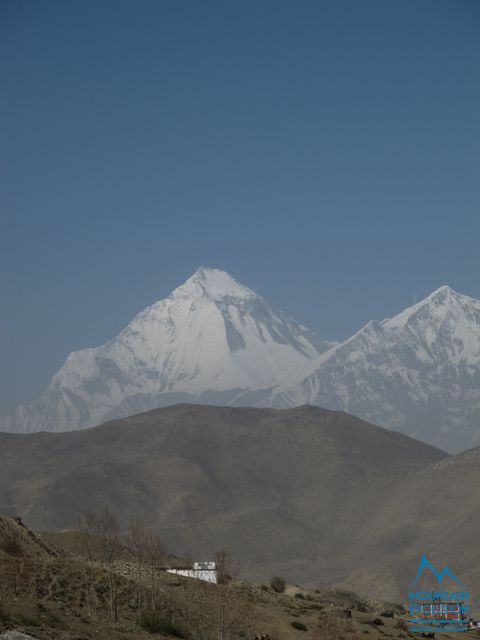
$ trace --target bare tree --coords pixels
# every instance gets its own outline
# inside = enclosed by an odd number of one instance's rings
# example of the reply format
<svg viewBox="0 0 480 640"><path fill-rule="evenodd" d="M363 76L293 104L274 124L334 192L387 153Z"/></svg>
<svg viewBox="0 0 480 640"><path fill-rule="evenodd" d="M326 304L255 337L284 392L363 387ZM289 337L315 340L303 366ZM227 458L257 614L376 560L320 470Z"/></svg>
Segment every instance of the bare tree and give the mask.
<svg viewBox="0 0 480 640"><path fill-rule="evenodd" d="M87 606L90 616L92 612L91 605L91 600L96 611L97 606L97 601L95 579L94 562L96 554L96 547L98 546L97 535L97 519L96 514L92 511L86 511L81 516L79 522L79 528L80 538L86 555L87 561L84 567L85 584L86 592Z"/></svg>
<svg viewBox="0 0 480 640"><path fill-rule="evenodd" d="M254 618L253 613L253 600L244 591L241 585L227 584L213 584L196 580L187 582L184 587L184 597L182 618L186 620L195 640L202 640L207 638L213 640L231 640L239 636L247 637L252 635L251 623Z"/></svg>
<svg viewBox="0 0 480 640"><path fill-rule="evenodd" d="M231 555L225 548L221 548L215 552L214 557L217 573L217 582L221 585L226 584L232 580L233 569L233 565Z"/></svg>
<svg viewBox="0 0 480 640"><path fill-rule="evenodd" d="M129 531L129 544L135 556L137 572L137 586L138 592L137 596L138 602L138 612L140 616L142 612L142 572L144 571L149 539L148 532L138 513L135 517L130 520Z"/></svg>
<svg viewBox="0 0 480 640"><path fill-rule="evenodd" d="M151 610L154 612L156 608L159 578L158 573L163 567L163 562L166 554L164 547L159 538L148 529L145 536L145 565L146 565L150 580L151 596Z"/></svg>
<svg viewBox="0 0 480 640"><path fill-rule="evenodd" d="M117 519L107 506L101 512L88 511L83 514L80 520L79 526L81 538L87 558L89 580L86 579L87 585L87 604L90 611L90 600L89 591L93 596L93 601L96 607L97 601L95 579L95 569L94 564L97 560L106 563L108 573L109 595L109 607L112 620L117 622L117 578L115 570L115 563L119 558L121 547L118 537L119 529Z"/></svg>
<svg viewBox="0 0 480 640"><path fill-rule="evenodd" d="M110 610L112 619L115 623L118 617L117 606L117 578L115 570L115 563L119 558L121 547L118 536L119 530L118 522L114 514L106 507L96 516L98 537L100 545L102 559L106 564L108 569L110 598Z"/></svg>
<svg viewBox="0 0 480 640"><path fill-rule="evenodd" d="M189 597L191 609L192 628L195 640L200 640L208 636L208 631L211 625L211 609L208 605L211 595L212 585L201 581L194 585L188 585L192 588Z"/></svg>
<svg viewBox="0 0 480 640"><path fill-rule="evenodd" d="M344 640L353 640L354 634L351 621L346 619L341 619L329 612L326 616L322 617L319 621L315 636L319 640L336 640L339 638L344 638Z"/></svg>

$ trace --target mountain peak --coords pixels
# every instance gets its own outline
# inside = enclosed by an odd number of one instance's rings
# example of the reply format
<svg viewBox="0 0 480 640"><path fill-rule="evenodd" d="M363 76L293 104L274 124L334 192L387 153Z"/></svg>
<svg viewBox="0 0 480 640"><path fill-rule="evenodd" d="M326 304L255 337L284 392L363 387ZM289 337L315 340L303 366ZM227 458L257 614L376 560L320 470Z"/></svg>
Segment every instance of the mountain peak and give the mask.
<svg viewBox="0 0 480 640"><path fill-rule="evenodd" d="M219 269L211 268L202 266L198 268L192 276L182 285L175 290L172 295L176 297L185 295L193 297L204 296L216 301L232 298L245 300L249 299L258 298L258 295L244 285L240 283L227 272Z"/></svg>
<svg viewBox="0 0 480 640"><path fill-rule="evenodd" d="M69 356L39 399L17 409L14 414L3 420L1 426L8 431L65 430L88 427L108 419L179 402L206 402L224 404L259 404L273 388L332 346L291 319L224 271L201 266L187 281L168 296L141 311L121 333L103 345L75 352Z"/></svg>
<svg viewBox="0 0 480 640"><path fill-rule="evenodd" d="M210 277L215 277L216 274L222 274L226 276L231 278L230 274L226 271L215 268L210 267L200 266L193 274L190 279L207 279Z"/></svg>
<svg viewBox="0 0 480 640"><path fill-rule="evenodd" d="M392 329L404 327L411 318L415 317L420 313L433 313L438 319L450 309L468 308L470 304L478 306L478 301L465 295L459 293L446 284L433 291L430 295L429 295L414 305L405 309L400 313L392 318L383 320L382 325Z"/></svg>
<svg viewBox="0 0 480 640"><path fill-rule="evenodd" d="M448 285L443 285L437 289L432 292L424 301L435 299L445 299L448 297L455 297L457 298L462 296Z"/></svg>

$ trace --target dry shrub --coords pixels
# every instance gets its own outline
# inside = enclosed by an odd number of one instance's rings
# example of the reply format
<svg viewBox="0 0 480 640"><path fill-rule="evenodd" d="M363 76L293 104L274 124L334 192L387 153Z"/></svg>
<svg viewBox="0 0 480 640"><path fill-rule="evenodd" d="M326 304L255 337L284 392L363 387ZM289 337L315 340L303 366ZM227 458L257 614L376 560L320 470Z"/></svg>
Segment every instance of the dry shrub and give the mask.
<svg viewBox="0 0 480 640"><path fill-rule="evenodd" d="M0 549L6 553L11 556L20 557L24 555L22 546L16 538L8 537L4 537L0 539Z"/></svg>
<svg viewBox="0 0 480 640"><path fill-rule="evenodd" d="M303 631L307 631L308 630L307 626L303 623L298 621L293 621L289 624L291 624L291 626L297 630Z"/></svg>
<svg viewBox="0 0 480 640"><path fill-rule="evenodd" d="M6 608L0 603L0 623L5 623L10 621L10 615Z"/></svg>
<svg viewBox="0 0 480 640"><path fill-rule="evenodd" d="M172 636L183 639L187 638L188 636L185 630L178 626L173 624L165 618L154 612L145 612L138 618L138 624L146 631L152 634L160 634Z"/></svg>
<svg viewBox="0 0 480 640"><path fill-rule="evenodd" d="M284 578L280 576L275 576L271 578L270 584L271 588L277 593L282 593L284 592L286 587L286 583Z"/></svg>
<svg viewBox="0 0 480 640"><path fill-rule="evenodd" d="M321 619L316 630L315 636L317 640L353 640L354 636L353 626L349 620L339 618L331 614L330 614Z"/></svg>

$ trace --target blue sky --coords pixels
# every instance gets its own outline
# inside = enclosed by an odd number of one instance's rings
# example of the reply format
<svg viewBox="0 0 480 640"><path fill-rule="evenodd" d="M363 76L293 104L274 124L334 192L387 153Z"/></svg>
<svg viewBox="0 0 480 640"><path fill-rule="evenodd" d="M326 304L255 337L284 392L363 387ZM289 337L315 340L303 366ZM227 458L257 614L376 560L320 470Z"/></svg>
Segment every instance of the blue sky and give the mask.
<svg viewBox="0 0 480 640"><path fill-rule="evenodd" d="M4 0L0 5L1 136L0 319L0 412L37 394L72 350L102 343L119 331L139 309L165 296L201 265L221 267L326 338L344 338L370 319L390 316L443 284L480 298L479 216L480 4L477 0L378 0L195 2L160 0L83 2Z"/></svg>

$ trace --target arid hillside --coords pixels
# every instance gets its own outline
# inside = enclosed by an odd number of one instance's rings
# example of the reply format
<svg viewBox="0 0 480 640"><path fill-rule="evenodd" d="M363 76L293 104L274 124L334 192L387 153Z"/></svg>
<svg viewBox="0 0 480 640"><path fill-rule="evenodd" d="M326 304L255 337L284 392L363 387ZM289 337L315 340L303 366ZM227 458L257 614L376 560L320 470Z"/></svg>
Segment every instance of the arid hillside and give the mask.
<svg viewBox="0 0 480 640"><path fill-rule="evenodd" d="M90 640L101 638L116 640L138 640L150 637L175 637L187 640L235 640L260 638L266 640L293 640L297 638L331 640L356 640L368 636L370 640L413 637L408 633L404 609L401 605L362 598L349 591L285 586L280 579L262 585L237 581L226 584L214 585L169 574L144 560L139 580L135 569L137 560L136 554L119 542L111 570L108 557L101 553L111 547L107 539L97 539L98 546L93 558L86 554L73 554L63 549L71 547L72 539L81 540L83 533L53 535L60 546L45 545L45 535L34 534L18 521L0 517L0 640L32 638L38 640Z"/></svg>
<svg viewBox="0 0 480 640"><path fill-rule="evenodd" d="M475 518L475 493L480 485L477 467L461 462L476 454L453 457L406 436L368 424L347 414L307 406L289 410L255 409L180 405L110 422L85 431L55 434L42 433L26 435L0 434L0 512L19 515L36 530L76 528L79 517L86 509L108 506L116 513L125 530L132 515L139 514L174 554L193 557L209 557L218 548L227 547L238 563L242 576L262 580L279 573L292 582L320 585L345 584L382 597L398 598L404 595L422 553L432 550L440 554L431 561L450 562L473 577L471 544L477 534L480 518ZM451 481L438 499L434 499L445 468L454 477L461 464L463 483ZM449 510L457 513L455 522L464 523L451 536L452 520L444 528ZM461 509L471 499L468 510Z"/></svg>

